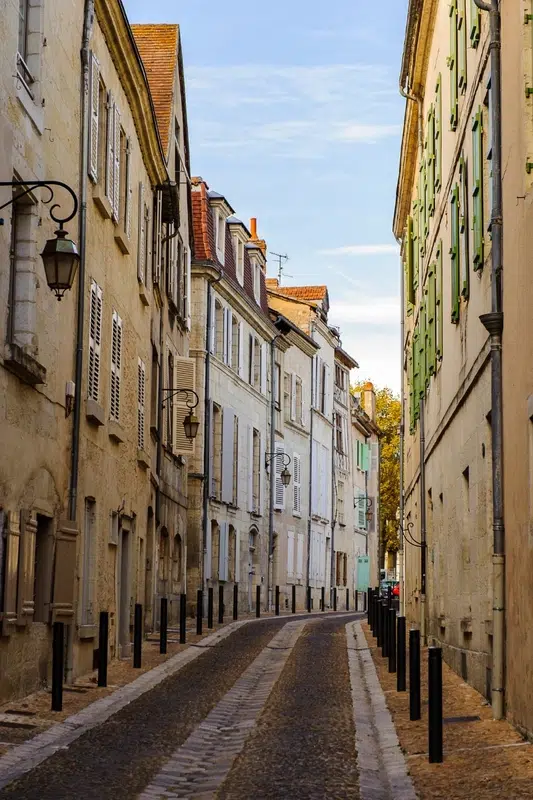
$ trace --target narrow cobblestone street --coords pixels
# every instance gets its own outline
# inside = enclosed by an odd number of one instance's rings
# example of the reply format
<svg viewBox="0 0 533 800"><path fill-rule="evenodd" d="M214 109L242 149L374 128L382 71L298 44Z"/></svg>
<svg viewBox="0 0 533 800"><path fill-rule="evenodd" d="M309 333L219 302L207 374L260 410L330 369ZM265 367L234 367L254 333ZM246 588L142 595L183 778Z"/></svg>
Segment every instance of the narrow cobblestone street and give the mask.
<svg viewBox="0 0 533 800"><path fill-rule="evenodd" d="M0 791L0 798L43 800L130 798L218 798L232 800L251 798L370 798L368 768L359 769L356 742L361 747L372 725L372 705L360 697L378 691L371 658L365 663L374 673L374 688L360 670L354 674L352 660L363 642L354 626L360 615L340 614L255 621L244 624L221 641L205 648L200 656L108 719L57 752ZM384 800L413 799L415 793L395 794L383 774L374 797ZM378 760L385 775L389 756L381 753ZM357 701L354 679L366 687ZM402 768L401 754L396 747L396 763ZM379 747L378 739L373 736L372 747Z"/></svg>

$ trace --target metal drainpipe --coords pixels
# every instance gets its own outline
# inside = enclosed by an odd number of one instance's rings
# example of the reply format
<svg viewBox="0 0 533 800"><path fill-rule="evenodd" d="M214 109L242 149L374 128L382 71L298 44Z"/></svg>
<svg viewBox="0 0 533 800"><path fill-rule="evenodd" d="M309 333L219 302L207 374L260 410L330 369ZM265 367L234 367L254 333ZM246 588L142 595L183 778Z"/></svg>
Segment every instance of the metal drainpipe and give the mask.
<svg viewBox="0 0 533 800"><path fill-rule="evenodd" d="M279 333L274 336L270 342L271 360L271 393L270 416L270 449L269 472L269 512L267 582L266 592L267 610L272 609L273 567L273 561L274 517L275 481L275 462L274 458L275 446L275 400L273 388L274 384L275 360L275 344L277 340L283 334Z"/></svg>
<svg viewBox="0 0 533 800"><path fill-rule="evenodd" d="M310 557L311 543L312 521L312 480L313 458L313 435L314 409L311 402L310 415L310 446L309 469L309 491L308 514L308 540L306 574L306 594L307 588L310 584ZM311 356L311 397L314 377L314 358ZM310 323L310 337L313 338L314 322Z"/></svg>
<svg viewBox="0 0 533 800"><path fill-rule="evenodd" d="M422 545L420 549L421 561L420 565L421 575L420 620L421 639L424 646L427 642L426 637L426 566L427 562L426 545L426 509L425 486L425 452L424 429L424 396L420 401L420 504L421 526L421 541ZM418 95L408 92L400 85L400 92L403 97L418 104L418 131L419 161L423 159L423 100ZM404 316L403 303L402 305L402 325ZM419 269L423 269L423 265L419 265ZM402 383L403 381L403 365L402 367ZM402 274L402 288L404 278ZM403 351L402 353L402 366L403 364ZM402 408L403 406L403 394L402 396Z"/></svg>
<svg viewBox="0 0 533 800"><path fill-rule="evenodd" d="M405 408L404 397L405 387L403 366L404 362L405 318L405 295L403 263L400 258L401 272L401 341L400 345L401 353L401 408L400 431L400 481L399 512L400 516L399 523L399 582L400 586L399 609L400 616L405 616L405 568L404 564L405 554L405 548L403 531L404 521L404 447L405 425ZM397 239L398 244L401 245L401 239Z"/></svg>
<svg viewBox="0 0 533 800"><path fill-rule="evenodd" d="M492 237L491 268L491 312L480 316L480 320L490 334L491 352L491 406L492 449L493 573L493 645L492 668L492 706L494 719L502 719L505 715L505 541L503 482L503 466L502 352L503 312L502 308L503 232L502 186L501 103L501 19L498 0L493 0L489 3L474 0L479 9L490 13L491 101L491 122L493 139L491 233Z"/></svg>
<svg viewBox="0 0 533 800"><path fill-rule="evenodd" d="M84 317L85 285L87 194L88 168L89 118L88 108L89 86L89 66L90 44L94 14L94 0L85 0L84 19L80 54L81 62L80 103L81 110L80 119L81 125L80 142L81 146L80 161L80 181L78 246L80 258L78 272L77 321L75 366L75 390L72 433L71 466L68 508L69 519L75 521L77 517L79 454L81 419L81 394L83 367ZM71 684L73 672L73 638L74 625L66 625L66 682Z"/></svg>
<svg viewBox="0 0 533 800"><path fill-rule="evenodd" d="M332 489L331 522L331 565L330 569L331 573L330 578L330 593L336 584L335 551L335 539L336 517L336 478L335 455L335 411L333 407L332 443L332 457L331 461L332 477L331 483Z"/></svg>

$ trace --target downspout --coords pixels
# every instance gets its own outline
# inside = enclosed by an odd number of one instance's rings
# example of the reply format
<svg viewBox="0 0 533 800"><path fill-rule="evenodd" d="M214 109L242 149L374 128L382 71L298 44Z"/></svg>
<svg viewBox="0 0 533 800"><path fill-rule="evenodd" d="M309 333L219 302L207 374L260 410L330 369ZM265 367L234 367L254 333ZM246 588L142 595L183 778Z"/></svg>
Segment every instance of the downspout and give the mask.
<svg viewBox="0 0 533 800"><path fill-rule="evenodd" d="M423 646L427 645L426 618L426 565L427 561L426 544L426 509L425 486L425 447L424 424L424 396L420 400L420 509L421 529L420 533L421 543L420 551L421 559L420 567L421 575L420 610L420 633ZM400 84L400 94L406 99L416 102L418 107L418 130L419 164L423 157L423 101L421 97L406 90ZM401 448L403 456L403 422L404 414L403 410L404 398L402 392L402 421ZM402 335L402 390L403 388L403 333ZM402 328L404 324L404 308L402 302ZM402 272L401 281L403 298L403 285L404 277ZM403 510L403 496L401 496L401 513ZM419 265L419 269L423 269L423 265ZM401 595L406 595L404 590ZM400 493L403 494L403 488Z"/></svg>
<svg viewBox="0 0 533 800"><path fill-rule="evenodd" d="M333 408L332 442L332 449L331 470L332 474L331 483L332 502L331 509L331 539L330 592L330 596L333 589L336 585L335 552L335 538L336 516L336 478L335 455L335 412ZM330 608L332 605L332 601L330 597Z"/></svg>
<svg viewBox="0 0 533 800"><path fill-rule="evenodd" d="M405 616L405 570L404 566L405 552L404 533L404 451L405 421L405 405L404 401L405 395L404 365L405 317L405 290L404 283L405 279L402 260L400 260L401 266L401 279L400 283L401 289L401 341L400 345L401 353L401 407L400 430L400 471L399 480L400 484L399 499L399 582L400 586L399 607L399 612L400 616ZM397 238L398 244L401 244L401 240Z"/></svg>
<svg viewBox="0 0 533 800"><path fill-rule="evenodd" d="M312 522L312 493L313 447L313 436L314 408L311 402L310 415L310 444L309 467L309 476L308 495L309 499L308 506L308 538L306 574L306 594L307 589L310 585L310 556L311 544ZM314 358L311 356L311 394L313 397L314 367ZM310 323L310 335L313 339L314 322Z"/></svg>
<svg viewBox="0 0 533 800"><path fill-rule="evenodd" d="M282 333L278 333L272 339L270 343L271 371L271 392L270 415L270 451L269 464L270 468L269 473L269 513L268 546L267 581L266 593L267 603L267 610L272 609L273 571L273 562L274 518L275 482L275 403L276 399L274 395L275 351L275 343Z"/></svg>
<svg viewBox="0 0 533 800"><path fill-rule="evenodd" d="M498 0L493 0L489 3L474 0L477 7L490 14L491 100L491 119L493 139L491 233L492 237L491 268L491 312L480 316L480 320L490 335L491 351L491 406L492 452L493 574L493 644L492 667L492 699L493 719L504 719L505 713L505 540L503 482L502 339L503 325L502 292L503 250L502 169L501 120L501 19Z"/></svg>

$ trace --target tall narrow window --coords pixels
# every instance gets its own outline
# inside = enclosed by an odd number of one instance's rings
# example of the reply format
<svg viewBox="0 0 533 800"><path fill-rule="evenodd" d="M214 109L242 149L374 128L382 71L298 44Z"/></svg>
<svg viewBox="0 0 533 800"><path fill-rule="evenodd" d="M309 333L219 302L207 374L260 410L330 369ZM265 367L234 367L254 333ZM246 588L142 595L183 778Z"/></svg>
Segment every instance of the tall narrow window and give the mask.
<svg viewBox="0 0 533 800"><path fill-rule="evenodd" d="M232 334L231 339L231 365L232 369L238 372L239 368L240 336L240 329L239 322L236 316L232 314L231 319Z"/></svg>
<svg viewBox="0 0 533 800"><path fill-rule="evenodd" d="M301 456L295 453L293 455L293 514L298 517L301 513Z"/></svg>
<svg viewBox="0 0 533 800"><path fill-rule="evenodd" d="M451 245L450 249L451 263L451 321L456 324L459 320L460 300L460 255L459 232L459 188L456 183L452 191L450 211L451 225Z"/></svg>
<svg viewBox="0 0 533 800"><path fill-rule="evenodd" d="M174 357L172 352L168 351L167 362L167 377L165 389L167 390L165 393L166 397L164 398L166 409L166 432L167 436L166 441L169 448L173 448L174 438L174 372L175 370Z"/></svg>
<svg viewBox="0 0 533 800"><path fill-rule="evenodd" d="M460 189L459 196L459 207L460 211L459 222L460 244L460 288L461 294L465 299L469 299L469 285L470 281L469 274L469 235L470 237L468 206L469 201L468 186L468 176L467 163L463 155L459 162Z"/></svg>
<svg viewBox="0 0 533 800"><path fill-rule="evenodd" d="M477 48L480 40L481 26L481 11L474 1L475 0L470 0L470 39L471 47Z"/></svg>
<svg viewBox="0 0 533 800"><path fill-rule="evenodd" d="M450 50L448 58L448 64L450 71L450 127L452 131L456 130L458 122L458 53L457 4L457 0L451 0L449 13L450 17Z"/></svg>
<svg viewBox="0 0 533 800"><path fill-rule="evenodd" d="M253 429L252 467L252 509L254 513L260 513L260 468L261 470L260 459L261 439L259 430Z"/></svg>
<svg viewBox="0 0 533 800"><path fill-rule="evenodd" d="M457 16L458 56L458 87L463 94L465 93L467 84L467 32L466 9L466 0L458 0Z"/></svg>
<svg viewBox="0 0 533 800"><path fill-rule="evenodd" d="M483 212L483 178L482 135L482 112L480 108L474 117L472 127L473 181L472 193L473 197L473 218L472 222L473 232L473 254L474 270L482 269L484 256L484 235Z"/></svg>
<svg viewBox="0 0 533 800"><path fill-rule="evenodd" d="M95 580L96 526L96 503L94 498L85 498L85 505L83 552L82 592L81 603L81 625L92 625L96 623L95 604Z"/></svg>
<svg viewBox="0 0 533 800"><path fill-rule="evenodd" d="M435 171L436 159L435 148L436 144L435 135L435 110L432 104L428 116L427 147L427 180L428 202L428 215L433 216L435 209Z"/></svg>
<svg viewBox="0 0 533 800"><path fill-rule="evenodd" d="M212 425L212 451L211 455L212 469L212 477L211 496L220 500L222 487L222 408L217 404L213 404Z"/></svg>
<svg viewBox="0 0 533 800"><path fill-rule="evenodd" d="M406 284L405 293L406 297L407 307L414 305L415 299L414 285L413 256L414 247L413 226L413 219L410 215L407 220L405 247L405 262Z"/></svg>
<svg viewBox="0 0 533 800"><path fill-rule="evenodd" d="M112 337L111 360L111 381L110 404L110 418L117 422L120 422L120 403L121 381L122 349L122 320L116 311L113 311L112 320Z"/></svg>
<svg viewBox="0 0 533 800"><path fill-rule="evenodd" d="M303 423L303 402L302 381L300 377L296 375L295 386L295 394L296 416L296 420L297 424L302 425Z"/></svg>
<svg viewBox="0 0 533 800"><path fill-rule="evenodd" d="M233 444L233 459L232 463L233 479L233 496L232 503L236 508L238 505L238 485L239 463L239 419L235 414L234 419Z"/></svg>
<svg viewBox="0 0 533 800"><path fill-rule="evenodd" d="M291 377L289 373L284 373L284 414L285 420L290 419L291 407Z"/></svg>
<svg viewBox="0 0 533 800"><path fill-rule="evenodd" d="M103 299L102 290L95 281L92 281L90 291L89 324L89 348L88 371L88 397L97 402L99 401L100 369L101 351L102 321L102 313Z"/></svg>
<svg viewBox="0 0 533 800"><path fill-rule="evenodd" d="M438 361L442 360L443 352L443 280L442 257L442 242L439 241L436 252L436 262L435 266L436 274L436 315L435 348L436 357Z"/></svg>
<svg viewBox="0 0 533 800"><path fill-rule="evenodd" d="M138 362L138 382L137 401L138 429L138 447L140 450L144 450L145 444L145 394L146 374L144 362L139 357Z"/></svg>
<svg viewBox="0 0 533 800"><path fill-rule="evenodd" d="M435 191L439 192L442 184L442 84L441 75L439 74L436 85L435 108Z"/></svg>

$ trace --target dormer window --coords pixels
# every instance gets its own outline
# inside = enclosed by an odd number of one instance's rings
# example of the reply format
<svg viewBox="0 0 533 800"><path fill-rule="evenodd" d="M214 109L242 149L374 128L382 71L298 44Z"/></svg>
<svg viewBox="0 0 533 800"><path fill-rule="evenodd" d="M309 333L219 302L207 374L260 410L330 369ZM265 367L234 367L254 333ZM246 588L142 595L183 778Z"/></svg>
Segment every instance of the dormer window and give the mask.
<svg viewBox="0 0 533 800"><path fill-rule="evenodd" d="M244 280L244 241L237 235L233 235L233 243L236 272L236 276L239 283L242 287Z"/></svg>
<svg viewBox="0 0 533 800"><path fill-rule="evenodd" d="M251 260L252 276L254 297L257 303L260 304L261 296L261 268L257 258L253 257Z"/></svg>
<svg viewBox="0 0 533 800"><path fill-rule="evenodd" d="M216 248L217 256L221 264L224 264L225 250L225 223L226 221L220 209L215 209L214 213L215 215L215 230Z"/></svg>

